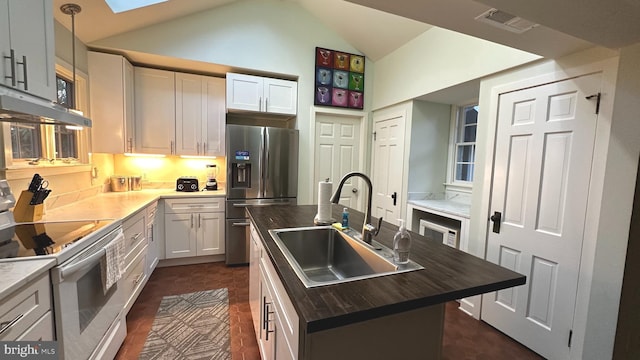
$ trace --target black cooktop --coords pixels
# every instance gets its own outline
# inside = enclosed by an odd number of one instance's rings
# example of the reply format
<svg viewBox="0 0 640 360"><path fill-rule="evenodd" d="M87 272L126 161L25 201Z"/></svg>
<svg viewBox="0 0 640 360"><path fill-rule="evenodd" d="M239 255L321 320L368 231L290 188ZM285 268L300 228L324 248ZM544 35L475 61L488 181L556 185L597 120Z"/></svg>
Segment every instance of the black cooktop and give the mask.
<svg viewBox="0 0 640 360"><path fill-rule="evenodd" d="M57 255L67 249L72 247L92 233L101 228L113 222L113 220L88 220L86 221L68 221L52 222L22 223L7 227L0 230L0 259L53 255Z"/></svg>

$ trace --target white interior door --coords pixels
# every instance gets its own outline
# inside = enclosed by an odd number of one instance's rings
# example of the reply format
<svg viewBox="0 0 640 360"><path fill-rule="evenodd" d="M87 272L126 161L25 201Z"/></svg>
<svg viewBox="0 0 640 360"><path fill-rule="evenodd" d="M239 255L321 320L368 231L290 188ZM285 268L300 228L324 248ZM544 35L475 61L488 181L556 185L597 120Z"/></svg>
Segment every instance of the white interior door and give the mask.
<svg viewBox="0 0 640 360"><path fill-rule="evenodd" d="M405 115L394 115L388 118L377 120L374 125L374 148L372 165L374 194L372 215L377 218L382 216L384 220L393 224L398 224L398 220L401 216L401 207L402 182L404 161Z"/></svg>
<svg viewBox="0 0 640 360"><path fill-rule="evenodd" d="M314 176L314 200L317 204L318 182L328 179L333 183L333 190L335 191L341 179L346 173L354 171L361 171L361 117L331 114L319 114L316 117ZM367 191L366 187L360 186L361 182L357 177L352 177L346 181L341 192L340 204L363 211L361 198L366 196L362 191Z"/></svg>
<svg viewBox="0 0 640 360"><path fill-rule="evenodd" d="M570 333L573 321L591 168L597 119L595 98L585 98L600 92L600 74L586 76L501 95L499 101L491 211L501 213L499 233L493 228L488 234L487 260L528 276L526 285L483 295L482 319L543 356L552 359L563 359L569 356Z"/></svg>

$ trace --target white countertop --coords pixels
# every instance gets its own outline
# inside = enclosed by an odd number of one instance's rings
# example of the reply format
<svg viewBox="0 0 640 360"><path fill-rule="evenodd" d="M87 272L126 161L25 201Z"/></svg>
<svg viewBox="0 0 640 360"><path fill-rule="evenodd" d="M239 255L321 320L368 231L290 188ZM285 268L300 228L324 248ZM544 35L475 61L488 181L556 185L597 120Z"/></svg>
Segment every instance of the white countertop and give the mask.
<svg viewBox="0 0 640 360"><path fill-rule="evenodd" d="M56 261L55 259L48 258L46 259L20 260L0 262L0 299L3 299L30 281L36 278L44 272L46 272L54 265Z"/></svg>
<svg viewBox="0 0 640 360"><path fill-rule="evenodd" d="M122 192L110 192L104 193L51 210L47 210L43 218L44 221L78 220L87 219L119 219L124 220L131 215L152 202L162 198L207 197L224 197L226 194L225 190L190 192L178 192L173 189L150 189L148 190Z"/></svg>
<svg viewBox="0 0 640 360"><path fill-rule="evenodd" d="M42 220L51 221L97 219L116 219L123 220L132 215L152 202L164 198L205 197L223 197L227 194L224 190L192 192L177 192L173 189L151 189L138 191L103 193L62 207L47 211ZM25 284L56 265L56 259L22 259L6 259L0 262L0 300L18 289Z"/></svg>
<svg viewBox="0 0 640 360"><path fill-rule="evenodd" d="M408 204L412 205L416 208L421 209L426 211L433 210L447 214L458 216L469 219L470 217L470 205L463 203L450 200L409 200Z"/></svg>

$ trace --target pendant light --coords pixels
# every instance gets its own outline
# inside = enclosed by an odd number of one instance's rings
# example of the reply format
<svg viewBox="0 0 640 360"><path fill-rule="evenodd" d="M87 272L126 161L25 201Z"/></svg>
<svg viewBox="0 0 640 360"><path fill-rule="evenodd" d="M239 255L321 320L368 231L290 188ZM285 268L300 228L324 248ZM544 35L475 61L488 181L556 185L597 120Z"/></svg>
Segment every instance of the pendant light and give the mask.
<svg viewBox="0 0 640 360"><path fill-rule="evenodd" d="M71 16L72 35L71 39L72 47L72 70L73 96L75 97L77 91L76 80L76 52L75 45L76 41L75 32L75 15L81 12L81 8L79 5L72 3L69 3L61 5L60 10L65 14ZM82 115L82 112L75 109L75 98L74 101L74 109L68 109L81 115ZM65 128L72 130L80 130L83 128L73 127L68 126Z"/></svg>
<svg viewBox="0 0 640 360"><path fill-rule="evenodd" d="M74 88L74 96L76 89L76 52L75 45L76 41L75 34L75 15L81 12L81 8L79 5L71 3L61 5L60 10L65 14L71 16L72 36L71 40L72 44L72 66L73 76L72 81Z"/></svg>

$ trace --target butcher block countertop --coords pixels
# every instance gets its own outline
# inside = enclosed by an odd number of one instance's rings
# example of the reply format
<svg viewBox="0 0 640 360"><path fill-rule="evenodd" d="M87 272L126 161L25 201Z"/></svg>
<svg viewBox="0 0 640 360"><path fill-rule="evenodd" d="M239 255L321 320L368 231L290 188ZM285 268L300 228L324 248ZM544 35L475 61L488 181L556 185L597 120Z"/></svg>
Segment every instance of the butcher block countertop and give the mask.
<svg viewBox="0 0 640 360"><path fill-rule="evenodd" d="M301 322L301 330L311 333L389 315L442 303L453 300L525 284L527 277L412 232L411 259L425 268L415 271L306 289L268 232L272 229L313 226L313 219L317 212L317 206L311 205L289 206L249 207L248 212L263 242L265 249L297 312ZM392 249L392 239L398 227L385 222L375 240ZM350 224L353 229L360 230L364 216L358 211L350 209ZM340 220L343 206L332 205L333 218Z"/></svg>

